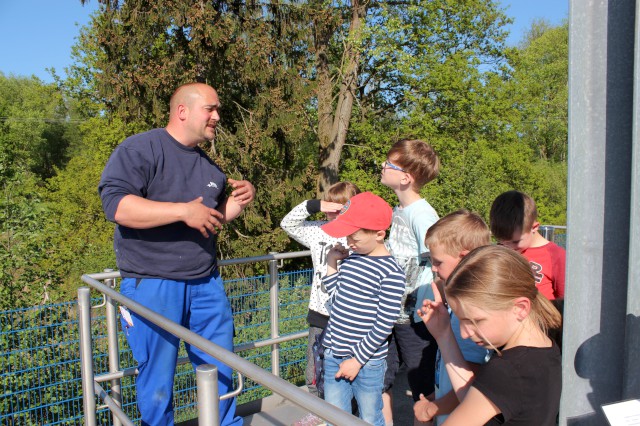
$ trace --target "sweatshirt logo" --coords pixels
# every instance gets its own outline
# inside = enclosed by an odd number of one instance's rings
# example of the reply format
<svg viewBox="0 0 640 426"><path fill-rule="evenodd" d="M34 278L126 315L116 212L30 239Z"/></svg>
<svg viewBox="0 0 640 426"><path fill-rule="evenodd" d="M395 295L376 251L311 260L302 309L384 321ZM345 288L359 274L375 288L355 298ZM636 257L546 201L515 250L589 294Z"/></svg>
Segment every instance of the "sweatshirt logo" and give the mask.
<svg viewBox="0 0 640 426"><path fill-rule="evenodd" d="M206 186L210 188L216 188L217 190L218 186L215 182L212 181Z"/></svg>

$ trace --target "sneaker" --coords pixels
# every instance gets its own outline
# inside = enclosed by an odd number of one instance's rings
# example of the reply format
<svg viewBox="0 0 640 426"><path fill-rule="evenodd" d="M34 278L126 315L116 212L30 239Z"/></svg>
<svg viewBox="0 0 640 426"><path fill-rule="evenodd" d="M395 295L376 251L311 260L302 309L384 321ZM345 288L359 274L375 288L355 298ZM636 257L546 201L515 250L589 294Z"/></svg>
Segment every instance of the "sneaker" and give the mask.
<svg viewBox="0 0 640 426"><path fill-rule="evenodd" d="M308 413L307 415L293 423L292 426L319 426L326 425L326 422L312 413Z"/></svg>

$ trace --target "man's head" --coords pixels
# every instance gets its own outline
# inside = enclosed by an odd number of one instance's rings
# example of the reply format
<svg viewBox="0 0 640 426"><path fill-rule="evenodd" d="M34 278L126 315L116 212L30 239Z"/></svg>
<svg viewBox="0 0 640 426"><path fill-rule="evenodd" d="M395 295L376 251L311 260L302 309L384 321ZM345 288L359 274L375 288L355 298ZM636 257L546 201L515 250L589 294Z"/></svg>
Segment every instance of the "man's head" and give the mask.
<svg viewBox="0 0 640 426"><path fill-rule="evenodd" d="M493 202L490 212L490 228L493 235L500 244L515 250L521 252L532 246L535 235L539 227L539 222L537 222L537 209L534 201L530 196L518 191L512 190L500 194Z"/></svg>
<svg viewBox="0 0 640 426"><path fill-rule="evenodd" d="M379 245L384 243L385 232L391 224L392 210L388 203L378 196L370 192L364 192L354 196L347 201L337 218L321 227L328 235L336 238L347 237L347 242L352 250L361 254L368 254Z"/></svg>
<svg viewBox="0 0 640 426"><path fill-rule="evenodd" d="M395 143L388 152L387 159L383 165L381 175L381 183L394 189L404 184L409 185L416 192L420 190L423 186L437 177L439 173L440 163L438 156L432 146L421 140L404 139Z"/></svg>
<svg viewBox="0 0 640 426"><path fill-rule="evenodd" d="M215 139L215 129L220 118L219 113L220 103L217 92L212 87L202 83L190 83L181 86L175 91L170 100L170 113L169 122L166 129L177 141L186 146L194 147L203 142Z"/></svg>
<svg viewBox="0 0 640 426"><path fill-rule="evenodd" d="M478 247L490 244L490 232L486 224L480 216L465 209L462 209L446 215L429 228L426 234L425 243L429 248L432 260L432 271L437 274L442 280L446 280L464 256L474 249Z"/></svg>
<svg viewBox="0 0 640 426"><path fill-rule="evenodd" d="M347 181L343 181L334 184L328 188L324 195L324 201L336 203L344 205L350 198L361 192L355 184ZM338 216L338 212L331 212L326 214L328 220L334 220Z"/></svg>

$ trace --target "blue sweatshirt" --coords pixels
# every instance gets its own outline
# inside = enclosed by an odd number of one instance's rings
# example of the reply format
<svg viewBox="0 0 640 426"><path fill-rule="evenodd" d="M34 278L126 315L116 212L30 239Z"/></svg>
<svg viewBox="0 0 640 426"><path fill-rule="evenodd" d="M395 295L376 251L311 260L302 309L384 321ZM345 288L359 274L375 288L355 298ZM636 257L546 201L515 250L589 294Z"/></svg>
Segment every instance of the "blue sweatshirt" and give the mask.
<svg viewBox="0 0 640 426"><path fill-rule="evenodd" d="M216 164L198 147L192 148L180 144L164 129L155 129L126 138L113 152L104 170L98 187L107 220L115 222L115 214L119 203L124 196L131 194L155 201L166 202L190 202L202 195L204 205L217 209L225 200L226 177ZM216 234L205 238L198 230L188 227L183 221L148 229L135 229L120 225L116 226L114 238L117 265L123 277L148 278L162 278L174 280L188 280L210 276L216 270Z"/></svg>

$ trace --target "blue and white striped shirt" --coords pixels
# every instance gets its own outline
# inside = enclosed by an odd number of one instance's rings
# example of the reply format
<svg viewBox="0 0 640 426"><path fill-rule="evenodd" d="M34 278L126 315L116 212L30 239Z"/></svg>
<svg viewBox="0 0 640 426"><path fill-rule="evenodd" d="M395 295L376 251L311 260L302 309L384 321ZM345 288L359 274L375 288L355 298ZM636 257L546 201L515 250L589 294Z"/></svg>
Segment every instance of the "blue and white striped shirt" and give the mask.
<svg viewBox="0 0 640 426"><path fill-rule="evenodd" d="M354 357L363 365L370 359L384 359L387 353L387 339L400 312L402 298L405 286L405 273L392 256L364 256L354 252L342 262L338 272L323 278L323 282L332 298L330 317L323 345L331 350L336 357Z"/></svg>

